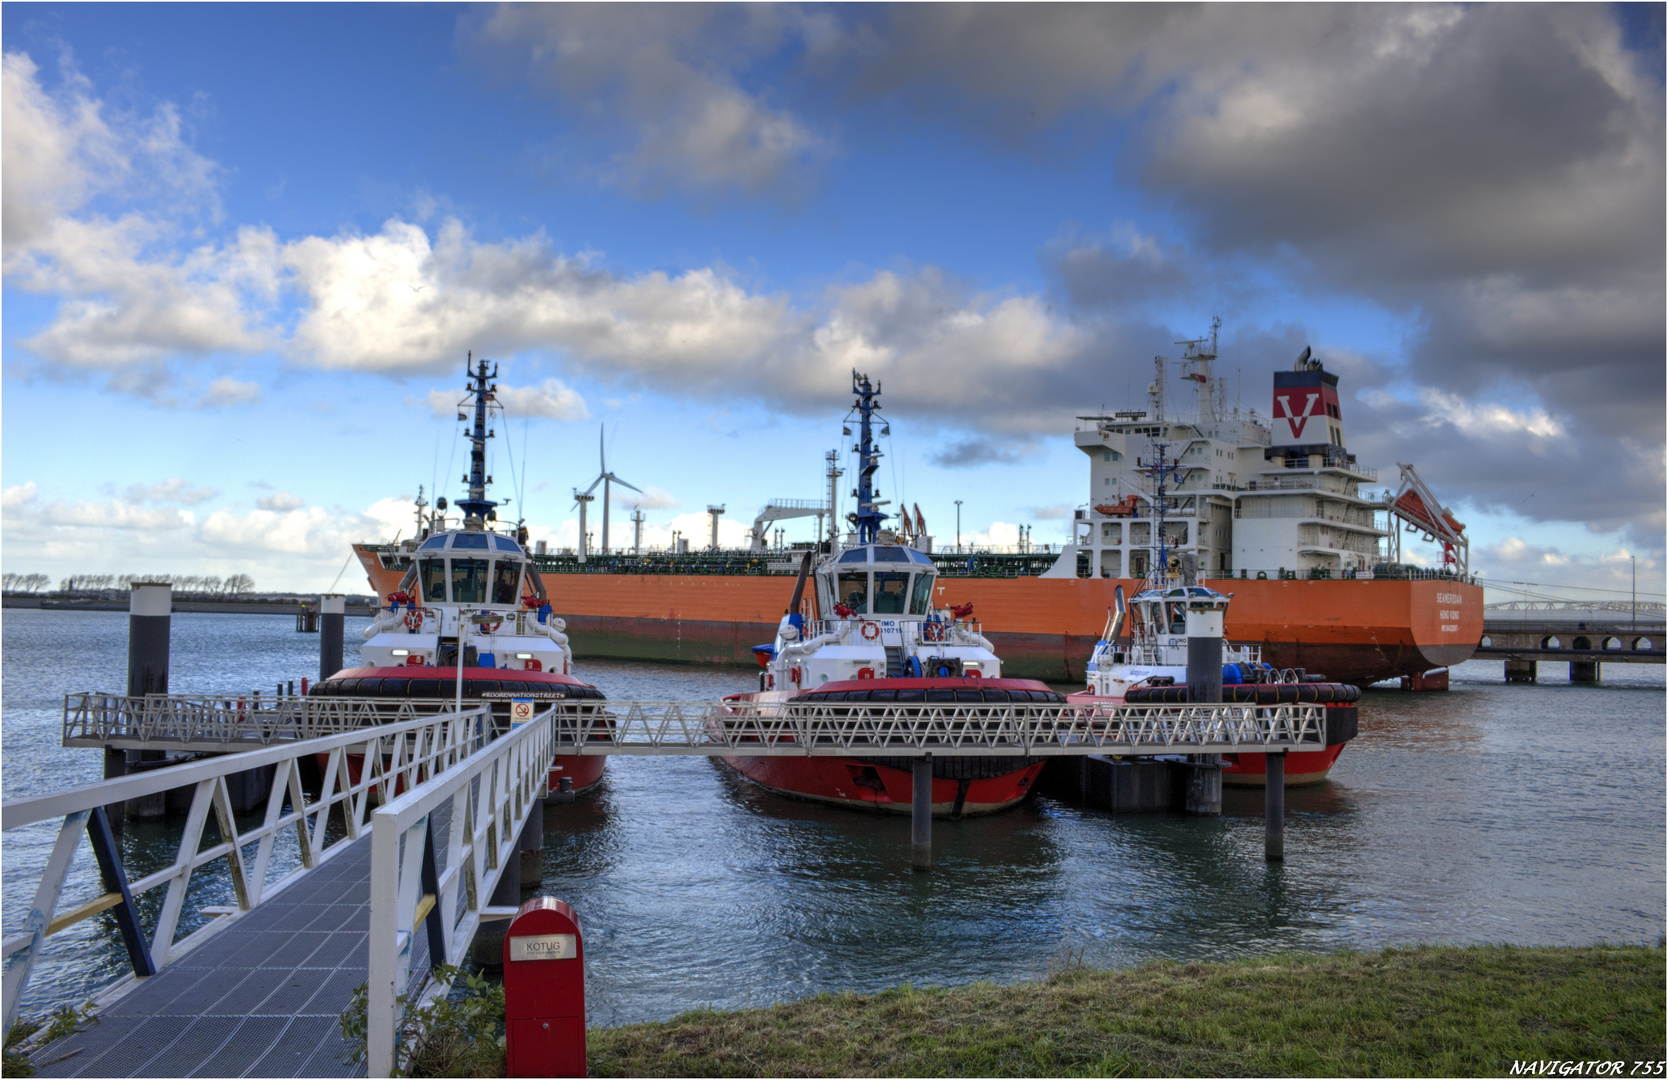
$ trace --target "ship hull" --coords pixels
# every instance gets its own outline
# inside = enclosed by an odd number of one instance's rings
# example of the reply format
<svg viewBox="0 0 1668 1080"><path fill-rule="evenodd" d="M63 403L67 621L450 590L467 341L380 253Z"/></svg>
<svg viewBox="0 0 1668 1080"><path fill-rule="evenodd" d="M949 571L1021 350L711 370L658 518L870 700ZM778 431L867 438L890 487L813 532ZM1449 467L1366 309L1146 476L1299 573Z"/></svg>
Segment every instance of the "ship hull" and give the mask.
<svg viewBox="0 0 1668 1080"><path fill-rule="evenodd" d="M1231 642L1261 646L1267 664L1322 673L1330 680L1361 685L1451 666L1470 658L1482 636L1482 587L1453 580L1266 580L1210 579L1205 582L1235 597L1226 618L1225 635ZM783 575L560 573L545 571L544 580L579 657L753 666L752 646L772 640L796 579ZM1003 675L1056 682L1079 682L1119 585L1132 594L1141 583L1126 579L940 577L936 605L970 604L1003 663ZM384 568L368 545L355 546L379 596L397 589L400 572Z"/></svg>
<svg viewBox="0 0 1668 1080"><path fill-rule="evenodd" d="M908 814L912 812L913 776L908 769L892 767L869 759L843 758L734 757L718 759L748 779L778 794L838 806L889 813ZM1028 794L1045 763L1038 761L1021 769L995 776L963 780L935 775L932 784L932 814L937 817L971 816L999 811L1018 803ZM957 811L958 792L964 782L967 787Z"/></svg>
<svg viewBox="0 0 1668 1080"><path fill-rule="evenodd" d="M1319 751L1292 752L1286 753L1285 772L1285 786L1290 787L1317 784L1324 781L1346 744L1340 743ZM1262 788L1267 786L1266 754L1224 754L1223 785L1238 787Z"/></svg>

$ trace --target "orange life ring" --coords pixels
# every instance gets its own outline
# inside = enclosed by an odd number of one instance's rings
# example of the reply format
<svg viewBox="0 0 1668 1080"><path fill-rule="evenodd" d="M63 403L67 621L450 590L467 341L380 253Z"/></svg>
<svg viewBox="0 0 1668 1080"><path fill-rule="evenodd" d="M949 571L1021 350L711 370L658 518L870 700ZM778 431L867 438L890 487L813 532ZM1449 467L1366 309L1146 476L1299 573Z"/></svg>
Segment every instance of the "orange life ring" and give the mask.
<svg viewBox="0 0 1668 1080"><path fill-rule="evenodd" d="M871 621L865 620L860 625L860 630L862 637L866 640L874 640L878 638L880 634L880 630L879 625Z"/></svg>
<svg viewBox="0 0 1668 1080"><path fill-rule="evenodd" d="M420 632L424 619L424 610L414 606L407 611L404 620L404 625L412 632Z"/></svg>
<svg viewBox="0 0 1668 1080"><path fill-rule="evenodd" d="M932 642L942 641L944 637L944 627L942 623L938 622L927 622L923 624L922 636L924 640Z"/></svg>

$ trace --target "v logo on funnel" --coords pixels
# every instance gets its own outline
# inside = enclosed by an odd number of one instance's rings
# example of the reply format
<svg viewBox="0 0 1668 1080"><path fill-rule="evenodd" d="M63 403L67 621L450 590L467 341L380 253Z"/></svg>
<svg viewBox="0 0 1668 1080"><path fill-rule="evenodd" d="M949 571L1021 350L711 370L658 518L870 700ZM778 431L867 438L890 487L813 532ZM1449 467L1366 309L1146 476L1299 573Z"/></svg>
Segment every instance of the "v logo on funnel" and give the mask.
<svg viewBox="0 0 1668 1080"><path fill-rule="evenodd" d="M1321 395L1317 392L1308 393L1301 415L1294 415L1292 411L1292 393L1276 394L1276 401L1291 428L1294 437L1301 437L1307 421Z"/></svg>

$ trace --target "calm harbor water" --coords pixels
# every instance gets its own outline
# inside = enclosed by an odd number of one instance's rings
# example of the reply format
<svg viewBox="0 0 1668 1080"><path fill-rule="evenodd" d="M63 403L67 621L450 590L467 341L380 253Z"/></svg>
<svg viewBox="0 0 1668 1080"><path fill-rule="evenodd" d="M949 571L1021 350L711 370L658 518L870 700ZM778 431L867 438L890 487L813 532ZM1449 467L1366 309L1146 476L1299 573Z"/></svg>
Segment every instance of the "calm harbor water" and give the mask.
<svg viewBox="0 0 1668 1080"><path fill-rule="evenodd" d="M996 817L934 823L934 871L910 873L907 819L823 808L770 795L706 758L613 758L599 791L573 805L546 810L546 892L572 903L585 924L590 1022L611 1024L667 1017L690 1007L757 1005L825 990L1032 979L1071 949L1091 965L1121 966L1151 958L1214 959L1285 949L1371 948L1419 942L1655 942L1665 931L1664 668L1610 665L1600 686L1569 686L1565 664L1541 664L1541 684L1504 686L1498 661L1459 666L1447 694L1371 690L1363 700L1360 732L1325 785L1289 792L1285 865L1262 861L1261 791L1227 791L1221 818L1106 814L1039 797ZM125 687L127 614L12 610L3 624L3 781L6 800L100 778L100 753L59 747L63 693ZM316 673L318 640L279 616L177 614L173 620L171 690L243 692ZM124 957L112 923L95 918L57 936L24 1001L26 1014L84 998L121 971ZM615 698L704 698L757 686L750 671L590 661L578 670ZM7 931L26 909L55 830L41 827L7 833L1 853ZM166 827L129 828L125 856L137 874L172 858ZM230 900L225 875L206 867L192 889L204 904ZM96 892L94 865L84 845L67 903ZM354 663L361 620L349 619L348 663Z"/></svg>

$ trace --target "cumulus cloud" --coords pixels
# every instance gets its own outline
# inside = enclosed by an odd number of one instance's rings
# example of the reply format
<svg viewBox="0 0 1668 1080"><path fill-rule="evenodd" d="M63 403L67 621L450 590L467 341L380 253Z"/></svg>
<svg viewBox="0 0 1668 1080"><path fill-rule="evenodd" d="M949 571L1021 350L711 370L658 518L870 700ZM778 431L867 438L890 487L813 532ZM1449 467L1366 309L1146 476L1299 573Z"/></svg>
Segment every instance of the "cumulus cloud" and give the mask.
<svg viewBox="0 0 1668 1080"><path fill-rule="evenodd" d="M833 141L760 91L746 88L739 76L750 64L771 59L789 38L798 40L816 27L789 11L760 6L503 5L464 21L462 39L467 52L493 73L511 72L554 94L569 114L589 122L597 132L628 132L628 145L615 149L605 167L590 170L597 179L650 197L672 190L704 200L734 193L798 199L834 150Z"/></svg>
<svg viewBox="0 0 1668 1080"><path fill-rule="evenodd" d="M184 144L178 112L166 105L150 117L107 118L105 106L73 68L66 67L58 91L47 91L30 56L9 53L4 56L0 105L4 171L4 266L7 280L19 288L59 297L58 318L25 343L35 353L66 365L105 370L188 355L259 351L269 340L245 305L251 295L271 296L277 288L274 238L269 230L245 228L225 245L189 243L190 226L204 216L215 217L214 167Z"/></svg>

